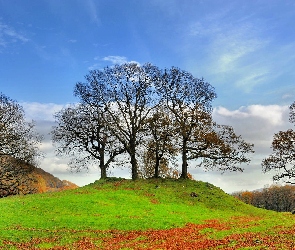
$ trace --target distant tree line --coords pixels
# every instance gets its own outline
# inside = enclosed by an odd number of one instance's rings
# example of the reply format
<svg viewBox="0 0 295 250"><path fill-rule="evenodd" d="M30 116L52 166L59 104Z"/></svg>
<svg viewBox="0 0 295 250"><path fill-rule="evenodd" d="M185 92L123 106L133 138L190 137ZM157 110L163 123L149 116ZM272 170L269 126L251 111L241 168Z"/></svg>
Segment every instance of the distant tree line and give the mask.
<svg viewBox="0 0 295 250"><path fill-rule="evenodd" d="M188 178L188 164L192 161L195 166L223 171L244 171L238 165L242 163L249 163L249 153L253 153L253 145L244 141L241 136L235 134L234 130L231 126L218 124L212 120L212 102L216 96L214 88L202 79L196 78L190 73L175 67L162 70L150 64L139 65L133 63L121 64L99 70L92 70L85 76L85 82L78 82L75 87L74 94L80 99L79 103L63 109L55 115L57 125L52 129L52 138L57 147L58 155L70 155L72 160L69 164L73 170L78 171L89 168L89 162L96 162L101 171L101 178L107 178L107 171L111 165L127 159L131 168L131 175L133 180L143 177L163 177L175 174L173 163L180 160L181 164L180 178Z"/></svg>
<svg viewBox="0 0 295 250"><path fill-rule="evenodd" d="M276 185L271 185L273 186L263 188L262 190L252 191L246 191L236 192L231 195L246 203L254 206L260 208L262 208L279 212L290 212L295 211L295 186L289 185L282 186Z"/></svg>

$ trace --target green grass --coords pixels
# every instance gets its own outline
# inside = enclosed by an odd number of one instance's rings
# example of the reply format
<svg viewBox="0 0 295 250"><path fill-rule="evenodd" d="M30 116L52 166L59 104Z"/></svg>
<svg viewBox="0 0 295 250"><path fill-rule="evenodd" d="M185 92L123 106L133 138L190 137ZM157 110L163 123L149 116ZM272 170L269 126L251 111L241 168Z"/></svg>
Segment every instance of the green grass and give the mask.
<svg viewBox="0 0 295 250"><path fill-rule="evenodd" d="M218 239L235 232L241 233L248 232L250 227L252 232L264 232L276 226L290 227L294 225L294 221L290 216L283 213L278 213L252 207L241 202L211 184L198 181L184 180L141 180L137 181L110 179L106 181L98 181L82 188L60 192L11 197L0 199L0 248L14 249L5 247L5 242L28 242L34 239L48 239L36 244L39 249L49 249L57 245L66 246L85 237L93 238L99 244L102 238L108 236L110 230L121 230L128 231L133 230L166 229L183 227L188 223L202 224L207 220L216 219L230 224L234 218L246 217L251 218L259 218L259 223L254 221L249 222L249 227L242 227L234 226L231 230L216 231L211 237ZM191 192L197 193L199 197L190 197ZM207 233L215 229L208 229L202 232Z"/></svg>

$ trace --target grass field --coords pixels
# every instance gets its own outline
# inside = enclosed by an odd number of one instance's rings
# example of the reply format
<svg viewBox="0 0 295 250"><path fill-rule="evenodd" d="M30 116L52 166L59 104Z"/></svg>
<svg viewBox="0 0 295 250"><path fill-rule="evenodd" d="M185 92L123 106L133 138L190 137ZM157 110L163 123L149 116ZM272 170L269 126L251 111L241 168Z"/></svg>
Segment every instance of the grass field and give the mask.
<svg viewBox="0 0 295 250"><path fill-rule="evenodd" d="M109 179L105 181L99 181L78 189L52 193L37 194L24 196L17 196L0 199L0 249L291 249L295 248L295 217L290 213L279 213L256 208L242 203L211 184L192 180L142 180L136 181L116 179ZM191 196L192 191L197 197Z"/></svg>

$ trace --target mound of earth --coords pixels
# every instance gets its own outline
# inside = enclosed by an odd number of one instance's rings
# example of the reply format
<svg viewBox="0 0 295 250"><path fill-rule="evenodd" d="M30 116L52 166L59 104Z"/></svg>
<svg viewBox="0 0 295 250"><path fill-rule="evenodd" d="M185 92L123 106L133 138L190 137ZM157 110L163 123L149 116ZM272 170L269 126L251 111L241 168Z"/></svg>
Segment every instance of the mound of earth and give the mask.
<svg viewBox="0 0 295 250"><path fill-rule="evenodd" d="M7 156L5 157L0 157L0 198L12 195L23 194L23 195L37 193L51 192L77 188L78 186L70 182L65 180L61 180L58 178L40 168L35 167L22 161Z"/></svg>

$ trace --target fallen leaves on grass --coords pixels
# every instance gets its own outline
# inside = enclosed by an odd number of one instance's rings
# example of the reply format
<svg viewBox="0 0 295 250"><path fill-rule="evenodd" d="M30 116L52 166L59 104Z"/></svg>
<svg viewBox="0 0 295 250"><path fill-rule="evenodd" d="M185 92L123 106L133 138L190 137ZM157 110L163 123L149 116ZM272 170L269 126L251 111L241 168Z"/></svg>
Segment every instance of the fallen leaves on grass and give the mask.
<svg viewBox="0 0 295 250"><path fill-rule="evenodd" d="M258 233L254 232L236 233L232 233L233 229L239 224L238 228L248 228L258 222L259 218L240 217L234 219L229 222L221 222L217 220L209 220L202 224L195 224L189 223L185 226L181 228L175 228L163 230L159 230L153 229L145 231L136 230L132 231L121 231L117 230L99 231L90 231L93 237L81 237L69 246L58 246L59 238L57 237L49 239L33 239L29 242L23 243L16 243L7 241L2 242L8 246L14 247L17 249L41 249L36 246L46 242L56 245L50 249L60 250L75 249L79 250L90 249L103 249L107 250L126 249L132 249L136 250L143 249L149 250L156 249L169 249L173 250L182 249L186 250L193 249L226 249L226 250L252 247L256 249L294 249L295 245L294 240L295 230L295 226L288 228L281 227L273 228L268 232L262 232ZM224 231L226 236L218 238L214 236L214 232ZM80 231L75 231L76 239Z"/></svg>

